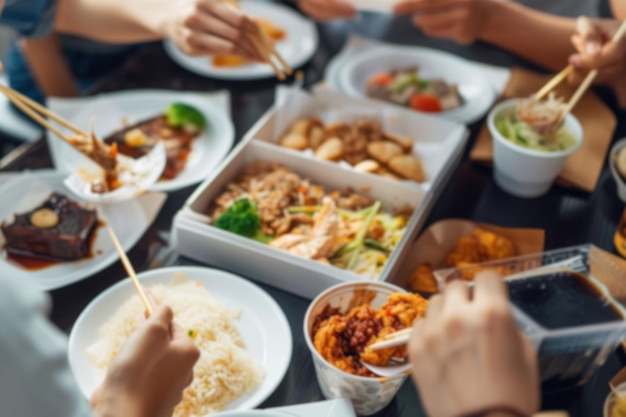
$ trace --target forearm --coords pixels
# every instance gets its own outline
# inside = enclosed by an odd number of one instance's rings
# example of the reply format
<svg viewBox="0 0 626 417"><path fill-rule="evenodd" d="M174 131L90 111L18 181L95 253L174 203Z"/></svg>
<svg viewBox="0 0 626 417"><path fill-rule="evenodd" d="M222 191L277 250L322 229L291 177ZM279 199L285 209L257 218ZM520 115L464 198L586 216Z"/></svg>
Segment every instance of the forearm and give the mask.
<svg viewBox="0 0 626 417"><path fill-rule="evenodd" d="M44 94L46 96L69 97L76 96L78 92L74 78L68 65L61 51L57 36L51 33L47 38L39 39L25 39L19 42L25 59L37 84Z"/></svg>
<svg viewBox="0 0 626 417"><path fill-rule="evenodd" d="M617 20L622 20L626 19L626 1L622 0L610 0L610 4L613 15Z"/></svg>
<svg viewBox="0 0 626 417"><path fill-rule="evenodd" d="M103 42L114 43L131 43L157 40L163 38L165 18L174 0L60 0L55 23L56 32L81 36Z"/></svg>
<svg viewBox="0 0 626 417"><path fill-rule="evenodd" d="M576 23L574 19L563 18L536 11L511 1L495 0L488 0L490 4L490 18L480 36L480 40L493 44L553 70L561 69L567 65L569 56L576 51L569 40L576 30Z"/></svg>

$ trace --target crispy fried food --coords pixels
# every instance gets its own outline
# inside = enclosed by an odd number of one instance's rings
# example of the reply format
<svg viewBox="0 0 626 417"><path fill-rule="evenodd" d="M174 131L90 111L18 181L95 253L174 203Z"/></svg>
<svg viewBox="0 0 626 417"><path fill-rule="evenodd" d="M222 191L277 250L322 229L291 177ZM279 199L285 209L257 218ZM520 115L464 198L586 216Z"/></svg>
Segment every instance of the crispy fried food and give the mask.
<svg viewBox="0 0 626 417"><path fill-rule="evenodd" d="M474 265L479 263L503 259L516 256L517 252L513 243L505 237L481 228L476 228L471 235L460 236L454 249L445 256L445 267L460 267L460 274L464 279L472 280L476 274L486 268ZM407 288L412 291L428 294L434 293L438 291L432 265L426 263L421 265L412 273L407 282ZM505 276L512 273L507 267L490 267Z"/></svg>
<svg viewBox="0 0 626 417"><path fill-rule="evenodd" d="M353 308L345 315L335 313L325 318L313 327L313 342L316 349L329 363L346 372L362 376L376 376L361 364L365 362L383 366L387 364L392 357L402 357L407 355L406 347L391 348L378 351L373 351L367 347L388 334L412 326L415 319L423 317L428 305L428 301L416 294L395 293L391 295L386 303L382 305L380 310L375 310L368 303Z"/></svg>
<svg viewBox="0 0 626 417"><path fill-rule="evenodd" d="M428 263L419 266L411 275L408 280L407 285L408 289L411 291L428 294L433 294L438 292L438 286L433 273L433 267Z"/></svg>
<svg viewBox="0 0 626 417"><path fill-rule="evenodd" d="M349 123L337 122L325 125L318 119L297 119L278 142L280 146L299 150L312 149L316 157L326 160L335 161L342 160L353 166L357 171L368 172L396 180L406 179L421 182L425 181L426 177L423 166L420 160L413 152L413 140L397 136L383 131L379 121L365 119Z"/></svg>

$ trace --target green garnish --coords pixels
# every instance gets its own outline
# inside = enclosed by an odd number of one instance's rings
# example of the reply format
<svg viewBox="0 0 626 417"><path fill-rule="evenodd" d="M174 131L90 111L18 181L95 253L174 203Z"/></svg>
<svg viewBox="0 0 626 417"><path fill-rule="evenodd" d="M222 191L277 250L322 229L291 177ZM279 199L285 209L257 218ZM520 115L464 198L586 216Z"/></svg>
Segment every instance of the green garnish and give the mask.
<svg viewBox="0 0 626 417"><path fill-rule="evenodd" d="M174 103L169 105L165 112L166 121L169 126L176 128L181 127L188 130L197 131L203 130L206 127L207 123L206 119L202 113L194 107L183 103Z"/></svg>
<svg viewBox="0 0 626 417"><path fill-rule="evenodd" d="M260 230L261 226L261 221L255 204L249 198L244 198L234 202L228 209L215 220L214 225L221 229L265 243L269 243L273 238L265 234Z"/></svg>
<svg viewBox="0 0 626 417"><path fill-rule="evenodd" d="M377 240L366 238L364 241L364 246L370 249L378 251L387 254L389 254L391 251Z"/></svg>

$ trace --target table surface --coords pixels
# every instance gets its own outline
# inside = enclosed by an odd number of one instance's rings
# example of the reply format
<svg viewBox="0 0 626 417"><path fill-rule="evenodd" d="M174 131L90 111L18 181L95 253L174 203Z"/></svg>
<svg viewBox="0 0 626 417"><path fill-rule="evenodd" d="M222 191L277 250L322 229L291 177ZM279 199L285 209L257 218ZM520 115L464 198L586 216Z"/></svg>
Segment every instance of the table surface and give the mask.
<svg viewBox="0 0 626 417"><path fill-rule="evenodd" d="M606 163L595 191L589 194L556 187L544 197L527 200L515 198L501 191L494 183L491 170L470 163L466 154L429 216L426 226L441 219L461 218L507 226L541 228L546 231L546 250L586 243L591 243L612 252L612 237L624 206L617 198L614 184ZM198 91L227 89L231 92L232 110L237 139L273 104L275 81L241 82L225 82L203 78L181 69L166 56L160 44L148 45L99 85L95 92L153 88ZM453 53L472 60L503 66L533 66L503 51L484 44L464 47L445 41L429 39L413 28L405 18L391 23L380 15L362 14L353 22L320 25L320 46L315 56L305 67L305 85L309 86L322 80L327 62L340 50L350 33L354 33L391 42L432 47ZM302 322L309 301L277 289L261 285L282 307L290 323L294 341L292 362L285 378L277 390L261 407L267 407L311 402L322 399L315 377L311 358L303 339ZM139 271L166 265L195 265L192 261L180 258L167 243L173 216L193 190L192 187L171 193L154 224L128 256ZM599 416L608 390L607 382L626 362L620 351L611 356L607 362L585 386L558 394L544 395L543 409L567 409L572 416ZM52 321L68 334L79 314L94 297L127 275L118 263L88 279L51 292L54 305ZM378 416L423 416L413 384L408 381L393 402ZM41 142L3 168L10 170L51 167L45 142ZM619 122L614 139L624 136L625 128L623 114L618 113ZM608 91L597 92L615 111L614 101ZM471 126L470 150L482 121ZM3 154L8 150L6 141L1 141Z"/></svg>

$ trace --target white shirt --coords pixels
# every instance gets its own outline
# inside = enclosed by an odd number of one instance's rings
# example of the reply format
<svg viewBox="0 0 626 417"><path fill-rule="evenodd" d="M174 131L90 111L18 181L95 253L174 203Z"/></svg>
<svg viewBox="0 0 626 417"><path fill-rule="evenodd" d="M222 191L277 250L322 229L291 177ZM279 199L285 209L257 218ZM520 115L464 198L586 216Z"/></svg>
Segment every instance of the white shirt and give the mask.
<svg viewBox="0 0 626 417"><path fill-rule="evenodd" d="M91 416L90 408L77 387L70 370L67 358L67 340L64 334L52 325L45 316L50 307L50 300L29 281L0 276L0 414L9 417L84 417Z"/></svg>

